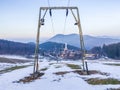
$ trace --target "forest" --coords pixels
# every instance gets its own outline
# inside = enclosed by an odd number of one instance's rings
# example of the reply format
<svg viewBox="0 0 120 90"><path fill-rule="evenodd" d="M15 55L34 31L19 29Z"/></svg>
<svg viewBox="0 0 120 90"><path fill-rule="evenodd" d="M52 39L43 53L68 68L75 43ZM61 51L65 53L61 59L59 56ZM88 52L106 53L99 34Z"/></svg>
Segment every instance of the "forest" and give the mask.
<svg viewBox="0 0 120 90"><path fill-rule="evenodd" d="M105 44L101 47L95 47L90 50L90 52L95 54L99 54L99 56L106 56L110 58L116 59L120 59L120 43L117 43L113 44L105 45Z"/></svg>

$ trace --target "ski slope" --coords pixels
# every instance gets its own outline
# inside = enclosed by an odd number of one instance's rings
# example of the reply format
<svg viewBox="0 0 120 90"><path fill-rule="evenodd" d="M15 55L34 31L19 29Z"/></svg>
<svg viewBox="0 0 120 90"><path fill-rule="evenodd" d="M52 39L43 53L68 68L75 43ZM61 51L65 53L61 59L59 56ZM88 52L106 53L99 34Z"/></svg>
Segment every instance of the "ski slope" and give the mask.
<svg viewBox="0 0 120 90"><path fill-rule="evenodd" d="M120 62L119 61L115 61L109 60L110 61L102 60L89 60L88 62L89 70L97 70L103 72L109 73L109 75L108 76L104 75L97 74L85 75L80 75L76 73L73 72L67 73L63 75L57 75L54 73L59 72L74 71L74 69L72 69L66 65L69 64L82 65L81 61L61 61L57 63L56 61L48 61L45 59L40 62L40 68L42 69L46 68L46 70L42 71L40 71L44 73L44 75L43 76L36 80L32 82L26 83L15 83L15 81L17 81L20 79L24 78L25 76L29 76L29 74L31 74L33 70L33 66L31 66L24 68L16 70L2 74L0 74L0 90L111 90L108 88L115 88L113 89L120 88L120 84L114 85L110 84L106 85L92 85L87 83L84 79L93 78L114 78L120 80L120 66L108 65L106 64L120 64Z"/></svg>

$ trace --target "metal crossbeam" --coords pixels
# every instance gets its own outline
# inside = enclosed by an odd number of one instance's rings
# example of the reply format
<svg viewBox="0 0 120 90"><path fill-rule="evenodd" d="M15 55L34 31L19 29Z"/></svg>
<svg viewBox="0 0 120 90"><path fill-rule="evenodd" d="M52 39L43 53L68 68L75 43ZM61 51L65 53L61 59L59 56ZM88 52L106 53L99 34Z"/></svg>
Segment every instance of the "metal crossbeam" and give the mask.
<svg viewBox="0 0 120 90"><path fill-rule="evenodd" d="M55 10L58 9L56 10L65 9L79 9L76 7L40 7L41 10L51 9Z"/></svg>

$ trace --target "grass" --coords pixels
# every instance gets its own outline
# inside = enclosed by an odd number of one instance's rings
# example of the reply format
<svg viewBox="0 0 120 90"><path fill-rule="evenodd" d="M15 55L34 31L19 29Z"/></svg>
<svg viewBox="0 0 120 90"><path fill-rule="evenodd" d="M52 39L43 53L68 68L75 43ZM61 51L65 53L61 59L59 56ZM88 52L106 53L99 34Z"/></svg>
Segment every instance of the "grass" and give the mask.
<svg viewBox="0 0 120 90"><path fill-rule="evenodd" d="M111 65L116 66L120 66L120 64L113 64L107 63L104 65Z"/></svg>
<svg viewBox="0 0 120 90"><path fill-rule="evenodd" d="M0 74L6 73L7 72L11 72L11 71L19 69L29 67L27 66L32 66L30 65L24 65L22 66L16 66L4 69L5 70L0 70Z"/></svg>
<svg viewBox="0 0 120 90"><path fill-rule="evenodd" d="M103 79L96 78L93 78L86 80L89 84L96 85L104 85L111 84L115 85L116 84L120 84L120 81L116 79L111 78Z"/></svg>
<svg viewBox="0 0 120 90"><path fill-rule="evenodd" d="M68 64L66 65L72 69L80 69L82 68L78 65L72 64Z"/></svg>
<svg viewBox="0 0 120 90"><path fill-rule="evenodd" d="M39 71L45 71L49 68L46 67L44 68L43 68Z"/></svg>
<svg viewBox="0 0 120 90"><path fill-rule="evenodd" d="M54 73L54 74L63 76L68 73L71 73L68 71L60 71L62 72L58 72Z"/></svg>
<svg viewBox="0 0 120 90"><path fill-rule="evenodd" d="M88 73L86 71L80 70L74 70L76 71L71 71L80 75L87 75L98 74L107 76L111 75L109 73L97 71L95 70L89 70Z"/></svg>

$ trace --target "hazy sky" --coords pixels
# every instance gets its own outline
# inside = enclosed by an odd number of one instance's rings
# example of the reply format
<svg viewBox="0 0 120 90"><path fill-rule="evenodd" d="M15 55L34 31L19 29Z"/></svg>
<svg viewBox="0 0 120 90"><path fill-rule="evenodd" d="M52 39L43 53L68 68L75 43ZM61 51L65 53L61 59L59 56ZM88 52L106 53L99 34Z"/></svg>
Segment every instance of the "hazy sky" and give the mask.
<svg viewBox="0 0 120 90"><path fill-rule="evenodd" d="M48 6L48 0L0 0L0 37L1 39L22 40L26 41L27 40L33 40L36 38L36 34L38 21L39 7L46 6ZM75 6L79 7L79 9L81 21L83 33L84 34L92 35L97 36L104 36L102 35L109 36L120 36L120 0L70 0L70 6ZM66 12L63 10L58 11L52 11L53 26L52 28L51 20L48 12L45 19L45 24L41 29L41 37L50 37L54 35L59 33L61 34L78 33L78 31L77 26L74 25L75 21L71 14L70 10L69 13L69 14L66 20L66 26L64 31L64 27L65 17ZM67 6L68 0L49 0L50 2L50 6Z"/></svg>

